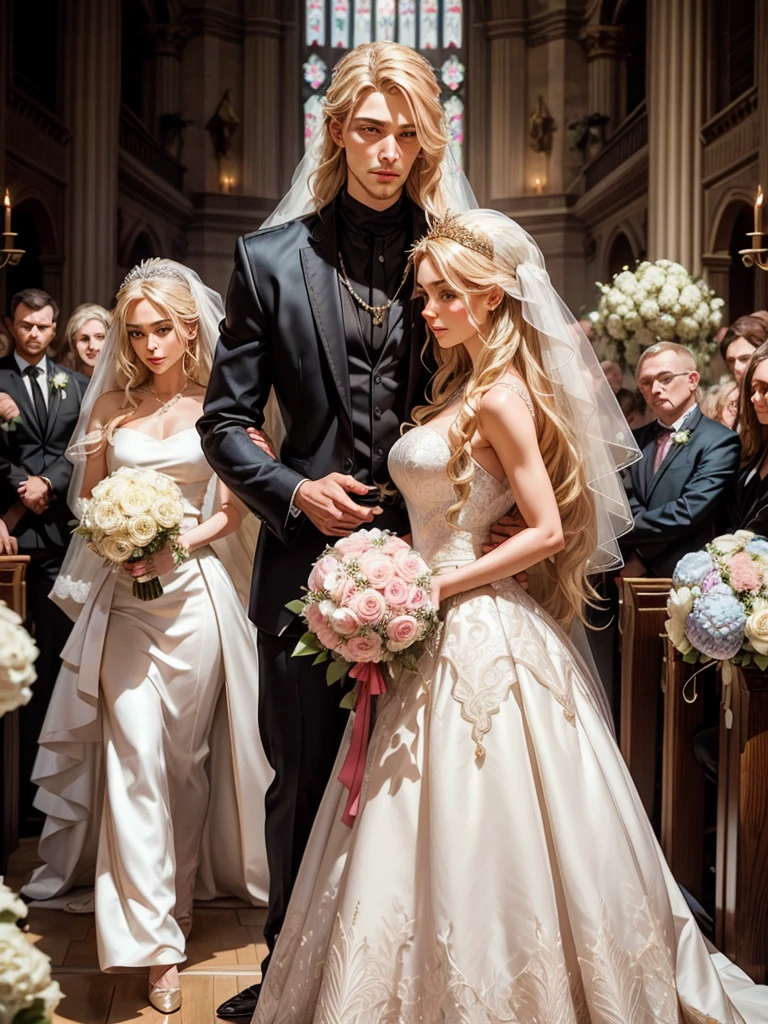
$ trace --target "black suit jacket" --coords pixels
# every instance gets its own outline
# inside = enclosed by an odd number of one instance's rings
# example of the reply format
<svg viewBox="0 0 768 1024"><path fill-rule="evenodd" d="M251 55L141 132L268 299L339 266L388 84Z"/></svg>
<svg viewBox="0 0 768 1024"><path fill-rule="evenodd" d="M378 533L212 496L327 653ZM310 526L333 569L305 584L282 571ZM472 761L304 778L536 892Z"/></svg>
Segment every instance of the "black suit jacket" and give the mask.
<svg viewBox="0 0 768 1024"><path fill-rule="evenodd" d="M20 408L21 421L10 425L10 430L0 430L0 457L9 463L8 473L0 486L0 514L4 513L18 500L17 487L30 476L46 476L53 486L54 496L47 510L39 515L27 510L12 533L18 538L20 551L27 553L66 549L70 539L72 514L67 505L67 493L72 473L72 465L64 456L78 418L81 401L89 382L85 376L48 360L49 374L65 373L69 380L64 398L61 390L50 390L46 430L41 430L17 363L12 354L0 359L0 391L8 393Z"/></svg>
<svg viewBox="0 0 768 1024"><path fill-rule="evenodd" d="M670 577L677 562L685 554L704 546L714 535L717 520L735 478L739 462L740 442L737 434L726 427L703 416L700 409L695 409L685 421L683 428L690 431L690 441L684 445L673 443L657 473L653 473L657 433L655 424L649 424L633 432L644 457L625 471L624 480L634 518L634 529L622 538L621 545L625 554L636 551L652 577Z"/></svg>
<svg viewBox="0 0 768 1024"><path fill-rule="evenodd" d="M351 473L353 467L352 407L344 327L336 268L337 247L334 211L329 206L319 213L239 238L236 249L235 266L227 297L227 315L222 327L202 418L197 422L205 454L217 474L266 525L259 537L251 592L250 615L258 627L278 635L294 616L283 606L300 595L312 564L328 541L304 516L293 517L288 513L295 488L302 479L317 479L332 472ZM272 459L253 445L244 430L250 426L262 427L267 399L273 386L286 432L278 461ZM419 358L426 332L416 303L408 303L405 315L411 318L411 352L406 409L423 402L428 375ZM375 525L407 531L405 514L391 508ZM427 229L423 213L414 206L414 240Z"/></svg>

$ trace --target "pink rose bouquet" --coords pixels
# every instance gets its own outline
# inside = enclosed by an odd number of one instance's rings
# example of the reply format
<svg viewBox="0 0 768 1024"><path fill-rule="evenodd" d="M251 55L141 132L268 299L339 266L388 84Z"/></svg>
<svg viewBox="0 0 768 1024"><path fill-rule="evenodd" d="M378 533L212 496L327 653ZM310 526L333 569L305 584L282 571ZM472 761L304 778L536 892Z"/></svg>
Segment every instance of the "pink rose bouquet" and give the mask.
<svg viewBox="0 0 768 1024"><path fill-rule="evenodd" d="M357 812L369 732L371 697L386 692L386 683L380 665L396 663L414 669L428 639L436 633L439 624L438 611L431 601L432 572L418 553L396 535L375 528L357 531L326 548L311 569L305 596L286 607L303 617L308 628L293 652L294 656L312 656L316 665L327 661L326 679L329 685L347 675L356 680L355 690L346 695L341 705L356 710L351 747L339 778L351 791L343 819L350 826Z"/></svg>

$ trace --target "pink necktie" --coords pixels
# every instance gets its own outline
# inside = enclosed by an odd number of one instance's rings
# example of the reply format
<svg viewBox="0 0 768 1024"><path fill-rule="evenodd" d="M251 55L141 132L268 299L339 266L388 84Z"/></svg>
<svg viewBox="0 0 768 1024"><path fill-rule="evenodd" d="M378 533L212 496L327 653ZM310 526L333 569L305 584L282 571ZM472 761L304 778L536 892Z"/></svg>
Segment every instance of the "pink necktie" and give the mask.
<svg viewBox="0 0 768 1024"><path fill-rule="evenodd" d="M662 428L662 431L657 438L656 443L656 449L653 468L654 476L659 469L672 443L672 436L673 430Z"/></svg>

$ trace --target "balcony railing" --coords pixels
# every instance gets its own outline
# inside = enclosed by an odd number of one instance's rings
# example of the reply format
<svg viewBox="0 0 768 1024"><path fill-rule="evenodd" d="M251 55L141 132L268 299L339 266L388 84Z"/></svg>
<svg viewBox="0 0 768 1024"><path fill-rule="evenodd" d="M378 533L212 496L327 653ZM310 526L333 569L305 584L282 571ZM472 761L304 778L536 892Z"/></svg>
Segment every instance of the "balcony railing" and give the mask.
<svg viewBox="0 0 768 1024"><path fill-rule="evenodd" d="M119 143L121 148L166 182L177 191L182 191L185 167L173 157L155 140L141 121L131 110L123 106L121 110L119 128Z"/></svg>
<svg viewBox="0 0 768 1024"><path fill-rule="evenodd" d="M648 119L646 106L644 102L624 121L598 154L585 168L585 178L587 191L593 188L648 143Z"/></svg>

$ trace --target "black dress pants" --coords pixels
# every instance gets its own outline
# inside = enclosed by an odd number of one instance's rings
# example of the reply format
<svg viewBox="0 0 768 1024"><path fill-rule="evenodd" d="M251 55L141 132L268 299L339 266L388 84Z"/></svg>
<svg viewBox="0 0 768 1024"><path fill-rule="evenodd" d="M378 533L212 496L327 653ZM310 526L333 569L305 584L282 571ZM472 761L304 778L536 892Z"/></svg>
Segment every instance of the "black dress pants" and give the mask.
<svg viewBox="0 0 768 1024"><path fill-rule="evenodd" d="M32 807L37 787L32 784L31 775L38 748L38 740L61 664L60 655L72 629L72 622L48 597L61 567L64 551L58 551L53 554L39 552L33 553L26 573L27 591L27 627L34 637L40 652L35 665L38 680L32 685L32 700L19 710L19 735L20 751L19 768L20 790L19 823L21 836L40 834L43 816Z"/></svg>
<svg viewBox="0 0 768 1024"><path fill-rule="evenodd" d="M266 794L266 846L270 878L268 914L264 932L270 954L261 966L264 973L284 920L291 893L311 829L334 764L349 714L338 706L348 685L325 685L326 664L313 667L311 657L290 657L306 626L297 619L278 637L260 630L258 634L259 668L259 723L261 738L268 759L276 775Z"/></svg>

